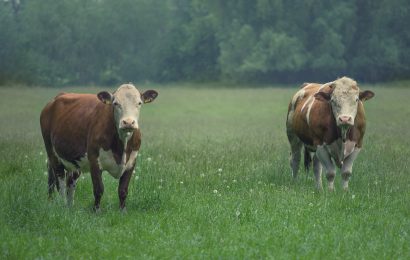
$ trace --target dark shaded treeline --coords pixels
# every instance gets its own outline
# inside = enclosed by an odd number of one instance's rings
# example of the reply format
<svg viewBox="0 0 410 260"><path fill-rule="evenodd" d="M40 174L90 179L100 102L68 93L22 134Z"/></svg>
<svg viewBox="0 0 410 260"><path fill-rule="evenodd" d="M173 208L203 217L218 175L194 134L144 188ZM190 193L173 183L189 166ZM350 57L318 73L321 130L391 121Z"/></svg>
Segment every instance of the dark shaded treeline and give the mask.
<svg viewBox="0 0 410 260"><path fill-rule="evenodd" d="M17 9L14 0L0 2L0 83L18 82L28 84L62 85L67 84L110 84L126 81L138 82L147 80L159 82L180 81L237 81L261 83L316 81L330 80L343 75L348 75L362 81L379 81L410 78L410 2L406 0L309 0L305 1L293 0L120 0L21 0Z"/></svg>

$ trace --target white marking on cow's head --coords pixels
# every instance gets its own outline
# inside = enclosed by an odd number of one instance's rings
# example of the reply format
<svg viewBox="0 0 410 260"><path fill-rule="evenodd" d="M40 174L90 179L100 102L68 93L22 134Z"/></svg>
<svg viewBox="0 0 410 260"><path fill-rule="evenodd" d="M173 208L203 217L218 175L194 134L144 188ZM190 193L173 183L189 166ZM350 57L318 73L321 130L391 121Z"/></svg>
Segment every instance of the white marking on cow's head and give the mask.
<svg viewBox="0 0 410 260"><path fill-rule="evenodd" d="M135 86L131 84L123 84L112 94L105 91L98 93L98 97L103 103L108 104L113 106L114 116L116 126L120 136L125 137L129 137L134 130L139 128L138 122L140 111L142 104L152 102L158 95L157 91L152 90L148 90L141 94Z"/></svg>
<svg viewBox="0 0 410 260"><path fill-rule="evenodd" d="M347 77L343 77L332 82L326 84L314 95L318 100L327 101L330 103L335 120L337 125L340 129L342 133L342 138L344 142L346 139L347 132L354 124L355 118L357 114L358 103L372 98L375 94L373 92L369 91L360 92L358 87L356 81Z"/></svg>

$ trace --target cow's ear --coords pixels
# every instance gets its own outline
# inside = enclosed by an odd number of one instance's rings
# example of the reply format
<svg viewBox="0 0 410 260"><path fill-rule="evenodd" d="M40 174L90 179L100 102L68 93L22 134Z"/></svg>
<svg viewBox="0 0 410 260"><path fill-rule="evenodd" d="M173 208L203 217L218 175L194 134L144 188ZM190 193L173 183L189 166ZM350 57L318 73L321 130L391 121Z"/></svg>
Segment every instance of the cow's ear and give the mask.
<svg viewBox="0 0 410 260"><path fill-rule="evenodd" d="M102 91L97 94L98 99L105 104L111 104L113 100L113 95L110 93L106 91Z"/></svg>
<svg viewBox="0 0 410 260"><path fill-rule="evenodd" d="M374 97L375 94L371 91L365 90L367 91L360 92L359 94L359 98L361 101L365 101L370 99Z"/></svg>
<svg viewBox="0 0 410 260"><path fill-rule="evenodd" d="M154 90L149 90L145 91L145 92L141 94L141 97L144 103L149 103L153 101L158 96L158 92Z"/></svg>
<svg viewBox="0 0 410 260"><path fill-rule="evenodd" d="M330 100L331 99L331 95L328 93L326 93L321 91L319 92L318 92L315 94L314 95L315 98L321 101L325 101L326 102Z"/></svg>

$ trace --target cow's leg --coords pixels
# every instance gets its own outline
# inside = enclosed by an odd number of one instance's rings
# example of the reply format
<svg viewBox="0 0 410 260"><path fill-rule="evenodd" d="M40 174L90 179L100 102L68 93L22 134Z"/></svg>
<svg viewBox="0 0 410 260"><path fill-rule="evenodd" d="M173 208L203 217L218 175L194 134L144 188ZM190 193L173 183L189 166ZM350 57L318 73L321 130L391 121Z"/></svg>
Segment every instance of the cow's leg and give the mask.
<svg viewBox="0 0 410 260"><path fill-rule="evenodd" d="M290 160L290 164L292 171L293 177L296 178L298 174L301 157L301 152L303 145L303 144L299 139L298 137L294 136L288 138L291 146Z"/></svg>
<svg viewBox="0 0 410 260"><path fill-rule="evenodd" d="M359 153L361 149L359 148L355 148L353 152L346 158L344 159L341 171L342 171L342 186L343 190L347 191L348 189L348 184L350 176L351 176L353 164Z"/></svg>
<svg viewBox="0 0 410 260"><path fill-rule="evenodd" d="M286 131L289 143L291 147L291 151L289 160L291 169L292 169L292 174L294 178L296 178L298 174L299 167L301 158L301 152L303 145L301 141L294 132L292 126L293 110L292 110L288 112L288 117L286 125Z"/></svg>
<svg viewBox="0 0 410 260"><path fill-rule="evenodd" d="M131 168L133 169L130 169L124 172L119 181L118 192L119 197L120 207L121 210L125 210L125 203L128 192L128 188L129 184L133 171L134 167Z"/></svg>
<svg viewBox="0 0 410 260"><path fill-rule="evenodd" d="M67 202L68 206L72 206L74 202L74 197L76 185L76 182L81 173L79 170L74 171L70 172L67 175Z"/></svg>
<svg viewBox="0 0 410 260"><path fill-rule="evenodd" d="M321 190L323 189L322 184L321 174L322 172L322 166L319 159L318 158L316 154L315 154L313 158L313 169L315 177L315 181L317 190Z"/></svg>
<svg viewBox="0 0 410 260"><path fill-rule="evenodd" d="M321 145L319 146L318 146L316 151L316 155L322 165L326 170L326 177L328 181L328 187L329 191L334 191L334 181L336 173L336 169L327 150L326 149L325 145Z"/></svg>
<svg viewBox="0 0 410 260"><path fill-rule="evenodd" d="M50 164L49 162L47 166L48 170L48 198L51 199L57 184L56 177L53 169Z"/></svg>
<svg viewBox="0 0 410 260"><path fill-rule="evenodd" d="M94 197L95 199L94 205L94 209L95 211L99 211L101 198L104 192L104 186L102 180L102 172L99 166L98 161L96 158L91 158L91 160L89 156L90 166L90 171L92 180Z"/></svg>
<svg viewBox="0 0 410 260"><path fill-rule="evenodd" d="M60 186L58 180L58 176L64 176L64 167L59 161L54 152L48 133L43 133L43 136L47 155L47 159L48 181L48 195L49 199L51 199L55 189L60 190Z"/></svg>

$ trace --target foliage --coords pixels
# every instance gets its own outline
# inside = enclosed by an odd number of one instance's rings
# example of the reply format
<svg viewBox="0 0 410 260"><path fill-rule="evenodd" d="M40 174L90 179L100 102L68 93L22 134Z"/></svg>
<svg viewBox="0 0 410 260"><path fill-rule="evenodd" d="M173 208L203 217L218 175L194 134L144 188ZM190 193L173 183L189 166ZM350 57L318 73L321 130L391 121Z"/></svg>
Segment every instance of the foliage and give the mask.
<svg viewBox="0 0 410 260"><path fill-rule="evenodd" d="M99 0L59 0L22 1L19 11L15 12L10 1L4 1L0 9L0 83L13 82L53 85L80 84L102 84L111 85L120 81L153 82L227 80L231 81L276 82L324 81L346 74L361 81L374 81L398 79L407 79L410 74L410 33L406 29L410 21L410 2L403 0L368 0L360 1L312 0L308 1L260 0L255 1L241 0L123 0L119 1Z"/></svg>

